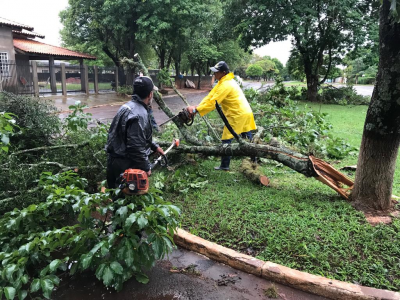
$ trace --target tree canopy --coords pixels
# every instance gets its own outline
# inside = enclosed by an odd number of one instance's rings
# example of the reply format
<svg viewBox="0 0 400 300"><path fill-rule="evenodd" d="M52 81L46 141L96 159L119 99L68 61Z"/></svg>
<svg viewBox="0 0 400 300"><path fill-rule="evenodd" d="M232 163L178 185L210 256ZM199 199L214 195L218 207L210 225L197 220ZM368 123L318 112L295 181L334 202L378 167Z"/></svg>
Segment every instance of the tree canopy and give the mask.
<svg viewBox="0 0 400 300"><path fill-rule="evenodd" d="M280 41L292 36L292 44L299 53L303 64L308 86L308 98L311 102L316 100L318 85L324 81L319 78L319 71L324 62L324 55L328 55L328 70L334 58L339 57L348 51L355 49L364 42L366 35L366 19L370 17L372 6L369 1L347 0L331 1L309 0L303 1L297 0L284 3L278 0L270 0L266 2L261 0L250 0L245 2L238 0L232 0L227 10L228 22L233 26L235 31L240 34L243 45L248 46L261 46L272 41Z"/></svg>

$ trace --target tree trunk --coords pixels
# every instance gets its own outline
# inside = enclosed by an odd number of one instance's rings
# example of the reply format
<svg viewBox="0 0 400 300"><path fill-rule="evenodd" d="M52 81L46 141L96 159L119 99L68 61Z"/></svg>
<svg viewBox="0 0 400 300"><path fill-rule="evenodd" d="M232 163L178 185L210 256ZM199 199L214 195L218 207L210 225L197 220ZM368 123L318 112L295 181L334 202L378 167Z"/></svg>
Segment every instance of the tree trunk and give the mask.
<svg viewBox="0 0 400 300"><path fill-rule="evenodd" d="M313 102L317 102L318 88L318 76L312 75L314 74L308 74L307 76L306 74L307 82L307 97L308 101Z"/></svg>
<svg viewBox="0 0 400 300"><path fill-rule="evenodd" d="M201 86L201 68L198 68L197 70L199 78L198 76L198 80L197 89L200 90Z"/></svg>
<svg viewBox="0 0 400 300"><path fill-rule="evenodd" d="M399 39L400 35L400 24L393 22L390 16L390 0L384 0L380 12L380 58L376 84L366 118L356 174L355 183L352 195L352 199L356 208L365 211L388 211L392 205L391 197L394 172L400 140L400 47Z"/></svg>
<svg viewBox="0 0 400 300"><path fill-rule="evenodd" d="M165 59L166 51L163 47L160 51L159 57L160 61L160 69L164 69L165 65Z"/></svg>

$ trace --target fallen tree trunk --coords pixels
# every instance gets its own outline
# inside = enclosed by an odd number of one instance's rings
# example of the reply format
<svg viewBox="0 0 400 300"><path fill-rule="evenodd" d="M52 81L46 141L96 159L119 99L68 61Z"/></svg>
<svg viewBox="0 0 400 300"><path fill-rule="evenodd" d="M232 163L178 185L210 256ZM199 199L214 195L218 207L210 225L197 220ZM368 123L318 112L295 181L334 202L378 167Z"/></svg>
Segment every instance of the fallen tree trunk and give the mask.
<svg viewBox="0 0 400 300"><path fill-rule="evenodd" d="M206 146L201 146L181 145L173 151L184 153L196 153L213 156L238 156L261 157L275 160L296 171L308 177L315 177L318 175L314 170L313 165L309 157L293 151L284 147L278 148L267 145L258 144L254 144L244 141L240 144L236 143ZM165 147L171 145L168 143L160 142L160 146Z"/></svg>
<svg viewBox="0 0 400 300"><path fill-rule="evenodd" d="M349 195L354 183L352 180L326 162L311 155L306 156L281 146L279 148L267 145L258 144L254 144L243 141L241 144L228 144L208 146L199 146L181 145L173 150L176 152L185 153L196 153L215 156L246 156L272 159L279 162L288 167L308 177L313 177L333 189L345 199L349 201ZM169 144L161 142L161 146L168 146Z"/></svg>

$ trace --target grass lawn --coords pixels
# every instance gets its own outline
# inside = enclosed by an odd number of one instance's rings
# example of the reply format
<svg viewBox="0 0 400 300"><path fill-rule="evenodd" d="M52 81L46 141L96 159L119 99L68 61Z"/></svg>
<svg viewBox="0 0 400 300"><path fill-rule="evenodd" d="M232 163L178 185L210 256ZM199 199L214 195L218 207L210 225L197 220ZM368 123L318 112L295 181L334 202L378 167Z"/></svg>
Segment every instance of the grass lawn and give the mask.
<svg viewBox="0 0 400 300"><path fill-rule="evenodd" d="M81 84L68 83L66 84L67 90L73 91L80 90L81 90ZM107 82L105 83L99 83L99 89L102 90L112 90L111 83ZM94 84L93 82L89 82L89 89L94 90ZM61 82L56 84L58 90L61 90L62 88Z"/></svg>
<svg viewBox="0 0 400 300"><path fill-rule="evenodd" d="M209 240L253 256L317 275L378 288L400 290L400 220L396 218L391 225L369 226L362 214L354 210L350 204L339 197L335 192L314 179L306 177L274 161L267 161L262 164L263 171L271 180L271 186L267 188L252 184L238 170L240 159L232 160L232 172L214 172L213 167L219 164L219 158L211 157L205 160L198 158L194 165L187 164L179 169L175 175L169 175L164 190L164 196L182 208L182 227L192 233ZM354 146L359 147L367 106L347 106L308 104L311 109L320 110L329 114L328 120L332 123L334 135L342 137ZM351 156L340 161L332 162L337 168L346 165L356 164L357 156ZM400 166L398 161L394 183L394 194L400 195ZM354 178L354 173L347 173L350 177Z"/></svg>
<svg viewBox="0 0 400 300"><path fill-rule="evenodd" d="M290 81L288 82L284 82L282 83L286 86L297 86L306 87L306 82L294 81Z"/></svg>

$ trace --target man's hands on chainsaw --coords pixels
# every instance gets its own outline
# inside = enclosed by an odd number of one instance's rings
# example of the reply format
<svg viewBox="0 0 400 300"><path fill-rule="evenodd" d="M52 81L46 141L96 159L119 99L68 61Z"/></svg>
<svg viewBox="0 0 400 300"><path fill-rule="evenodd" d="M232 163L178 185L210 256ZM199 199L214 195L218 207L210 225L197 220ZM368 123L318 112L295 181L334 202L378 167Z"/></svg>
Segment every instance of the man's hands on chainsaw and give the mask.
<svg viewBox="0 0 400 300"><path fill-rule="evenodd" d="M186 109L190 116L191 117L195 115L197 111L196 108L196 106L188 106Z"/></svg>
<svg viewBox="0 0 400 300"><path fill-rule="evenodd" d="M162 148L160 147L158 147L155 152L159 155L157 156L165 156L165 154ZM146 172L148 176L151 176L151 168L150 170Z"/></svg>

